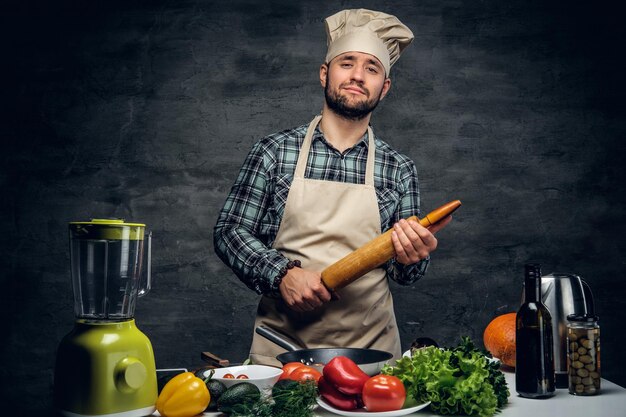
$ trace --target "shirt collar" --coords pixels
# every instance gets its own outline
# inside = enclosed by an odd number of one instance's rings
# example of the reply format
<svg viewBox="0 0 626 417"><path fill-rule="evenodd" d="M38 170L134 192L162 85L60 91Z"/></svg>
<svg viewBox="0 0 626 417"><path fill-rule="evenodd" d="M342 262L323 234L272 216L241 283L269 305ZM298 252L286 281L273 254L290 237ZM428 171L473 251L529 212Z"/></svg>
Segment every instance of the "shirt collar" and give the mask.
<svg viewBox="0 0 626 417"><path fill-rule="evenodd" d="M332 146L325 138L323 134L319 128L319 126L317 126L313 134L312 138L312 142L318 140L322 142L328 146ZM362 137L357 142L352 148L363 147L368 148L369 144L368 137L368 131L366 131Z"/></svg>

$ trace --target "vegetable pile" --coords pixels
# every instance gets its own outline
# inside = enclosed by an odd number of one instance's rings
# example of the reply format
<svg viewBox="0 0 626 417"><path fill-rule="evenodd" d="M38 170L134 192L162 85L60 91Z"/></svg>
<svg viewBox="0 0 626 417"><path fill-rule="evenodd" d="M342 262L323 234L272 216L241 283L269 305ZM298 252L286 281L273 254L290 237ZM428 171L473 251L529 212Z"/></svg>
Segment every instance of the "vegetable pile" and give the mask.
<svg viewBox="0 0 626 417"><path fill-rule="evenodd" d="M430 407L434 412L444 415L464 415L485 417L493 415L508 402L509 392L503 373L499 370L500 363L490 361L483 351L476 349L469 337L463 337L460 344L454 348L439 348L432 346L419 349L413 349L411 357L403 357L393 365L385 365L381 373L398 377L404 384L408 397L420 403L431 401Z"/></svg>
<svg viewBox="0 0 626 417"><path fill-rule="evenodd" d="M317 387L314 380L308 380L300 382L288 379L278 381L273 387L271 398L257 398L253 401L245 401L227 410L220 409L218 402L218 409L223 412L227 412L232 417L310 417L313 415L312 406L316 403L317 391Z"/></svg>
<svg viewBox="0 0 626 417"><path fill-rule="evenodd" d="M404 385L400 379L391 375L378 375L371 377L360 369L358 365L348 357L342 356L336 356L324 366L323 375L318 382L319 393L326 401L336 408L347 411L356 409L364 405L371 412L381 412L397 410L403 407L406 396Z"/></svg>

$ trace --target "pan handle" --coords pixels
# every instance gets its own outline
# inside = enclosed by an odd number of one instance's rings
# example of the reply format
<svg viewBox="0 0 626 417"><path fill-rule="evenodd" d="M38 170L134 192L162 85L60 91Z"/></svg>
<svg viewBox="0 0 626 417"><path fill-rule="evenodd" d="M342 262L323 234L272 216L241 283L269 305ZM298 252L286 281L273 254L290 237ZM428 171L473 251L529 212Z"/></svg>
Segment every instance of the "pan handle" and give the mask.
<svg viewBox="0 0 626 417"><path fill-rule="evenodd" d="M301 350L302 348L287 340L285 336L268 327L264 326L257 326L255 329L256 333L262 336L272 342L290 351L294 351Z"/></svg>

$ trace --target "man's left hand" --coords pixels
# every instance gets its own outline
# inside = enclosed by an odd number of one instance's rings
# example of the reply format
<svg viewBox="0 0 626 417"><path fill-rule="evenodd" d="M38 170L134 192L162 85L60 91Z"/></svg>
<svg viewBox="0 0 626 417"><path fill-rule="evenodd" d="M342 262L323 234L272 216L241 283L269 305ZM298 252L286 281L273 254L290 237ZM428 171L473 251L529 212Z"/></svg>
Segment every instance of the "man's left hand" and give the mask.
<svg viewBox="0 0 626 417"><path fill-rule="evenodd" d="M416 263L428 257L437 247L438 242L434 234L446 226L452 219L450 215L435 224L427 228L415 221L408 221L403 219L394 224L391 238L396 254L395 258L397 262L407 265Z"/></svg>

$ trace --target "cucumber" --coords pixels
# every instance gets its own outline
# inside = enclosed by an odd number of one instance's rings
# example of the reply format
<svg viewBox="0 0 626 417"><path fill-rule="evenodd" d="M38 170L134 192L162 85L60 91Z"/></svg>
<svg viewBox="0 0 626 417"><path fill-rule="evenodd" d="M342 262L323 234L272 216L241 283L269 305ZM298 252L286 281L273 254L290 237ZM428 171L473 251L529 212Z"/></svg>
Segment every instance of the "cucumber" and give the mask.
<svg viewBox="0 0 626 417"><path fill-rule="evenodd" d="M236 409L245 410L245 408L260 400L260 396L261 396L259 388L254 384L247 382L242 382L231 386L221 395L217 401L217 410L224 413L231 413Z"/></svg>

